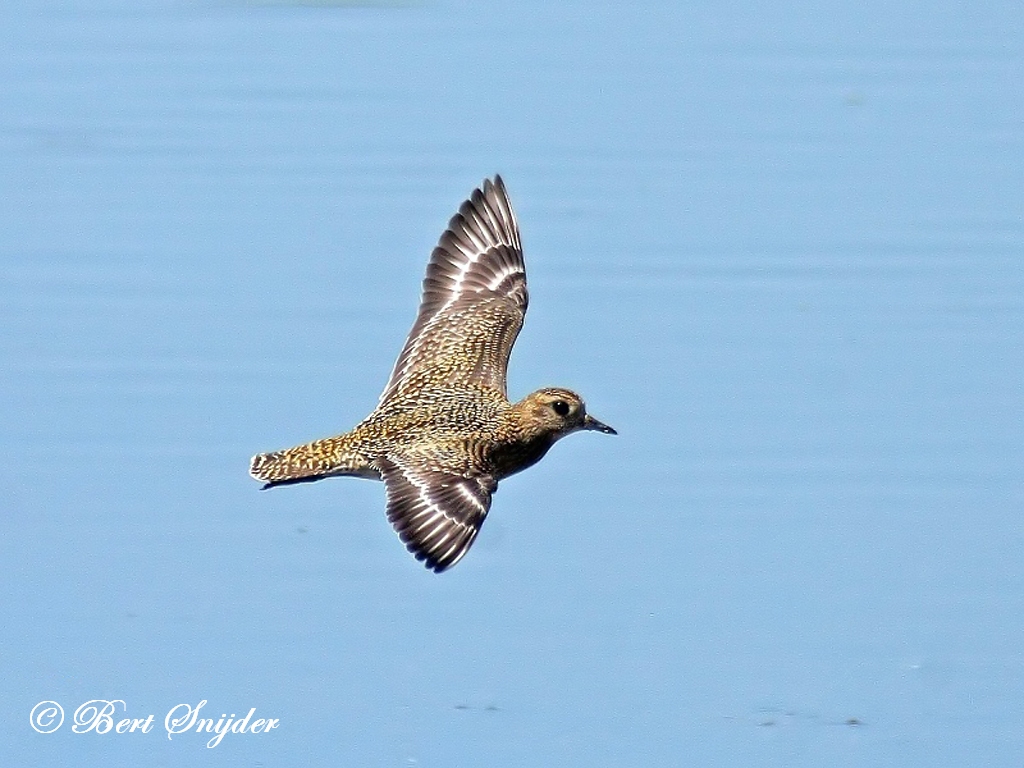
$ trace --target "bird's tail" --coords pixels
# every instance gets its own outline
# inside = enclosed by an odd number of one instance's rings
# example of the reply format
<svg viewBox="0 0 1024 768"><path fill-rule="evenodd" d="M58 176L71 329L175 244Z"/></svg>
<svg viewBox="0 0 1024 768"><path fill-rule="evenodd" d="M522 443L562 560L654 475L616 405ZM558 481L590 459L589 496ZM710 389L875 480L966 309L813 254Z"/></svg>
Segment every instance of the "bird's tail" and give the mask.
<svg viewBox="0 0 1024 768"><path fill-rule="evenodd" d="M264 483L264 489L279 485L316 481L327 477L349 475L379 479L379 471L372 466L369 459L351 447L351 442L343 436L319 440L284 450L256 455L252 458L249 471L251 476Z"/></svg>

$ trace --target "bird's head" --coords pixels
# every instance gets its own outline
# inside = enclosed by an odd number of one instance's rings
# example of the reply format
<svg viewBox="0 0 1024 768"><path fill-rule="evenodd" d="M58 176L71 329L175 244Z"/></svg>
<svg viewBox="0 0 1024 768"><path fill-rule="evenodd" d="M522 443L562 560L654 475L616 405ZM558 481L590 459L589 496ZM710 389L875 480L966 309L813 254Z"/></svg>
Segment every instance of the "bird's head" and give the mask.
<svg viewBox="0 0 1024 768"><path fill-rule="evenodd" d="M597 431L609 434L617 434L616 430L587 414L585 405L581 397L570 390L559 388L544 388L529 395L514 406L529 427L531 432L550 435L554 441L576 431L585 430Z"/></svg>

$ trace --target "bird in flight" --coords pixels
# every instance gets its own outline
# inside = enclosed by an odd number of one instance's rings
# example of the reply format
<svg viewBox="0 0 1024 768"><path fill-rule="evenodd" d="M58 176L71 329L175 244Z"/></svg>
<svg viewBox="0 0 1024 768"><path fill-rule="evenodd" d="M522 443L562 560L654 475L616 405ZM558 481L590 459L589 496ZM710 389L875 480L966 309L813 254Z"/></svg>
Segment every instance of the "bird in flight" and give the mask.
<svg viewBox="0 0 1024 768"><path fill-rule="evenodd" d="M487 515L499 481L538 462L556 441L576 431L587 430L616 434L615 430L587 414L582 397L565 388L545 387L514 403L507 398L506 374L510 352L523 323L528 302L525 270L517 221L501 177L497 175L472 193L449 223L428 263L418 315L375 410L349 432L283 450L258 454L251 459L250 474L267 488L340 476L355 476L385 481L387 517L410 552L436 573L452 567L467 553Z"/></svg>

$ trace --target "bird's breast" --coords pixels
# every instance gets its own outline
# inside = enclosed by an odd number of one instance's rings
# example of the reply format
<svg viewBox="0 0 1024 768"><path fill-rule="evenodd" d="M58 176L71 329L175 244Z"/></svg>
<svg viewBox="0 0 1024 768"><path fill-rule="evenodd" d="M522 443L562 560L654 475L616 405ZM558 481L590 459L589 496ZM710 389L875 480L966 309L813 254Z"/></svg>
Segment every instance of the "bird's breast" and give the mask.
<svg viewBox="0 0 1024 768"><path fill-rule="evenodd" d="M549 450L553 442L547 436L529 440L501 442L494 444L486 457L486 463L492 467L494 476L499 479L509 476L525 469L538 462Z"/></svg>

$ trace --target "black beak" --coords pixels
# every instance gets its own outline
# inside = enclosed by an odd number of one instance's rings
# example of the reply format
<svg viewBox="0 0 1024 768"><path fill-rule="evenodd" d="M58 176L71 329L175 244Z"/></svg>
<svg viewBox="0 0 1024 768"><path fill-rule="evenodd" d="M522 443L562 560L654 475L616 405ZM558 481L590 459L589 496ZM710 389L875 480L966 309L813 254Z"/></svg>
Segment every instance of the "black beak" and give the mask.
<svg viewBox="0 0 1024 768"><path fill-rule="evenodd" d="M617 434L616 430L594 418L588 414L584 417L583 428L585 430L598 431L603 433L615 435Z"/></svg>

